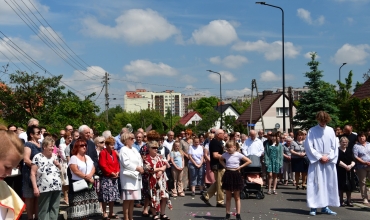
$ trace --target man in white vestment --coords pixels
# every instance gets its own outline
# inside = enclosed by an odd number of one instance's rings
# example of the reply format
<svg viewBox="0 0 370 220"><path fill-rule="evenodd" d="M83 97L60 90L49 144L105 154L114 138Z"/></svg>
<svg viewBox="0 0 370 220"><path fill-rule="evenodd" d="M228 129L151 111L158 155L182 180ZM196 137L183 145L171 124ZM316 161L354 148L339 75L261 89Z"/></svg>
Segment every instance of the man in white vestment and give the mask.
<svg viewBox="0 0 370 220"><path fill-rule="evenodd" d="M331 119L328 113L321 111L317 113L316 118L319 124L309 130L304 145L307 156L310 162L307 181L307 201L308 205L311 209L309 214L313 216L316 215L317 208L322 208L321 213L332 215L336 215L337 213L330 210L328 206L333 206L338 207L340 206L337 181L337 174L336 165L338 157L338 145L333 128L326 125Z"/></svg>

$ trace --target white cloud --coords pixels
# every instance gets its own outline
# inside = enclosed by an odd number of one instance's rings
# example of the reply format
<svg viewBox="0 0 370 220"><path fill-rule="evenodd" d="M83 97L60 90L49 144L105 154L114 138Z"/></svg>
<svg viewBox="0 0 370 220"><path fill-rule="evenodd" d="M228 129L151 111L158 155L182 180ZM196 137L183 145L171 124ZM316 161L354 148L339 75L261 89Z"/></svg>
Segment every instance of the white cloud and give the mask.
<svg viewBox="0 0 370 220"><path fill-rule="evenodd" d="M370 49L370 45L366 44L354 45L348 44L344 44L341 48L337 50L337 51L332 59L335 63L340 64L344 63L353 64L357 64L361 65L366 63L366 60L369 55Z"/></svg>
<svg viewBox="0 0 370 220"><path fill-rule="evenodd" d="M230 55L222 59L218 56L214 57L212 57L208 60L213 64L222 65L229 68L237 68L241 66L246 63L248 63L248 59L246 57L238 55Z"/></svg>
<svg viewBox="0 0 370 220"><path fill-rule="evenodd" d="M260 81L267 82L280 81L282 80L282 76L276 74L269 70L265 71L260 74ZM285 80L293 80L295 79L294 75L289 74L285 73Z"/></svg>
<svg viewBox="0 0 370 220"><path fill-rule="evenodd" d="M161 62L159 63L153 63L149 61L145 60L134 60L136 61L131 61L129 65L124 66L124 70L136 76L174 76L178 74L177 70L170 66Z"/></svg>
<svg viewBox="0 0 370 220"><path fill-rule="evenodd" d="M51 27L47 27L41 26L39 28L38 36L42 38L45 39L46 37L50 39L50 41L51 41L57 44L59 43L61 44L64 42L60 39L63 39L63 37L61 33L59 32L55 33ZM37 36L33 36L34 39ZM38 37L36 38L40 39Z"/></svg>
<svg viewBox="0 0 370 220"><path fill-rule="evenodd" d="M215 21L211 21L208 25L202 27L197 30L195 30L192 34L191 42L194 42L199 45L220 46L224 46L229 44L233 42L238 39L237 33L236 32L232 24L225 20L213 20Z"/></svg>
<svg viewBox="0 0 370 220"><path fill-rule="evenodd" d="M150 9L142 10L144 9L132 9L125 12L117 18L115 19L116 25L112 27L110 26L99 23L96 18L92 17L88 17L82 20L83 29L82 32L89 36L107 38L115 39L119 39L123 38L128 42L134 44L142 44L149 43L155 41L162 41L166 40L172 36L179 34L179 30L175 26L171 24L163 17L157 12Z"/></svg>
<svg viewBox="0 0 370 220"><path fill-rule="evenodd" d="M298 8L300 9L297 9L297 16L301 18L302 20L311 25L323 25L325 22L325 17L321 15L315 20L312 19L311 14L309 11L302 8Z"/></svg>
<svg viewBox="0 0 370 220"><path fill-rule="evenodd" d="M0 54L0 61L8 62L9 61L6 57L8 57L11 60L16 63L19 62L17 58L18 56L21 61L26 63L30 63L30 62L9 45L13 45L12 42L13 42L35 60L38 61L42 60L47 59L48 56L45 55L45 47L43 46L39 46L35 44L29 43L19 38L14 38L11 37L7 38L2 38L5 40L0 41L0 51L7 56L2 56L4 55Z"/></svg>
<svg viewBox="0 0 370 220"><path fill-rule="evenodd" d="M220 71L222 84L224 83L228 83L236 81L236 79L233 74L227 71ZM217 83L221 82L220 81L220 76L218 74L214 73L210 73L208 76L209 79Z"/></svg>
<svg viewBox="0 0 370 220"><path fill-rule="evenodd" d="M180 81L182 82L189 83L194 83L198 81L198 79L190 75L186 74L187 75L183 75L180 77Z"/></svg>
<svg viewBox="0 0 370 220"><path fill-rule="evenodd" d="M281 41L277 41L270 43L268 43L262 40L259 40L255 42L246 41L248 42L239 42L233 45L231 49L238 51L255 51L261 53L263 53L266 59L268 60L272 60L281 59L282 53L281 49L282 47L282 43ZM285 42L284 49L285 47L285 57L291 58L295 58L299 53L300 52L300 48L296 46L292 45L294 44L290 42Z"/></svg>
<svg viewBox="0 0 370 220"><path fill-rule="evenodd" d="M251 94L251 89L250 89L246 87L242 89L232 90L227 90L225 91L225 95L229 97L233 97L242 96L247 94Z"/></svg>
<svg viewBox="0 0 370 220"><path fill-rule="evenodd" d="M311 53L313 53L313 51L309 52L308 52L304 54L304 57L308 59L311 59ZM316 55L315 59L319 59L320 57L320 56L316 54Z"/></svg>
<svg viewBox="0 0 370 220"><path fill-rule="evenodd" d="M24 23L17 15L13 10L11 7L15 9L19 7L23 9L23 11L27 12L30 10L34 13L36 13L35 6L39 12L40 10L40 13L45 15L49 11L49 7L43 5L36 0L28 0L30 1L24 1L22 2L18 1L14 1L18 3L14 5L13 1L7 1L8 5L5 1L0 1L0 25L15 25L24 24Z"/></svg>

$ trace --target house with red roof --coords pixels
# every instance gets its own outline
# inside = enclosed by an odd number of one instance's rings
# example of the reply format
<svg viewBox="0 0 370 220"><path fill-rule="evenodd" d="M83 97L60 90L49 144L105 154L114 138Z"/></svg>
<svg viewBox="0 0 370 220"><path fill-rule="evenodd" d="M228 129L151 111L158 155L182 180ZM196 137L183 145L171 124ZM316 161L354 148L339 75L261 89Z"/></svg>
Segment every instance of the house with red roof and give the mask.
<svg viewBox="0 0 370 220"><path fill-rule="evenodd" d="M202 120L202 117L198 112L194 111L192 112L190 112L186 114L180 119L179 123L180 123L186 126L191 124L196 125Z"/></svg>
<svg viewBox="0 0 370 220"><path fill-rule="evenodd" d="M351 97L355 97L360 99L361 101L361 99L370 98L370 77L366 82L357 89Z"/></svg>

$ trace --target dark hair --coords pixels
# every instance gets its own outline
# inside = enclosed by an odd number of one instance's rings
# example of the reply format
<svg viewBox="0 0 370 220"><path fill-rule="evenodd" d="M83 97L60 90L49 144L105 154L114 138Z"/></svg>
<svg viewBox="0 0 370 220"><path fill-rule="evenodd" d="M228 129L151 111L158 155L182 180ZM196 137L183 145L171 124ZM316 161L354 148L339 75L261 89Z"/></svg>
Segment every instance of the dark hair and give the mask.
<svg viewBox="0 0 370 220"><path fill-rule="evenodd" d="M359 139L359 137L364 136L367 138L367 133L363 131L359 131L361 132L358 132L357 137L357 142Z"/></svg>
<svg viewBox="0 0 370 220"><path fill-rule="evenodd" d="M87 142L81 139L78 139L74 144L72 151L71 155L72 154L73 155L77 155L77 153L81 145L86 145L87 147Z"/></svg>
<svg viewBox="0 0 370 220"><path fill-rule="evenodd" d="M279 132L273 133L275 132L271 133L271 137L275 136L276 138L276 143L278 141L277 138L278 137L280 136L281 132ZM273 144L272 138L268 140L268 144L271 145Z"/></svg>
<svg viewBox="0 0 370 220"><path fill-rule="evenodd" d="M198 135L198 138L202 138L201 137L205 138L205 135L201 133L201 134Z"/></svg>
<svg viewBox="0 0 370 220"><path fill-rule="evenodd" d="M235 132L231 132L229 136L230 139L234 139L235 137Z"/></svg>
<svg viewBox="0 0 370 220"><path fill-rule="evenodd" d="M19 127L15 126L17 125L11 124L7 126L8 130L10 127L15 127L17 129Z"/></svg>
<svg viewBox="0 0 370 220"><path fill-rule="evenodd" d="M35 134L34 128L35 129L39 129L40 131L40 128L39 127L35 125L30 125L32 126L27 127L27 131L26 132L27 136L27 140L29 141L31 140L31 136L29 135L34 134Z"/></svg>

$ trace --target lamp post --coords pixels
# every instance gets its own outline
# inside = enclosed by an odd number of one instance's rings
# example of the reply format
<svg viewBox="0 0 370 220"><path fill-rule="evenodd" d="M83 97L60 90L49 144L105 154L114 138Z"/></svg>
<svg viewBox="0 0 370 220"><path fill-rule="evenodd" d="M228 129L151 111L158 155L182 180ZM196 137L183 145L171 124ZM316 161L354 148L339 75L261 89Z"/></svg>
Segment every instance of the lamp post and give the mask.
<svg viewBox="0 0 370 220"><path fill-rule="evenodd" d="M170 123L170 131L172 131L172 121L173 107L172 92L170 92L171 97L170 95L171 104L171 108Z"/></svg>
<svg viewBox="0 0 370 220"><path fill-rule="evenodd" d="M218 74L220 78L220 129L222 129L222 99L221 84L221 74L218 72L217 72L210 70L206 70L209 72Z"/></svg>
<svg viewBox="0 0 370 220"><path fill-rule="evenodd" d="M341 68L348 63L344 63L340 66L339 71L339 82L341 82Z"/></svg>
<svg viewBox="0 0 370 220"><path fill-rule="evenodd" d="M143 122L142 118L143 120L142 114L142 110L140 105L134 104L134 105L139 107L140 109L140 117L141 123L141 127L143 127Z"/></svg>
<svg viewBox="0 0 370 220"><path fill-rule="evenodd" d="M282 13L282 78L283 96L283 132L287 131L286 130L286 126L285 103L285 64L284 47L284 11L281 7L269 4L267 4L264 2L256 2L256 4L259 4L268 6L280 9Z"/></svg>

